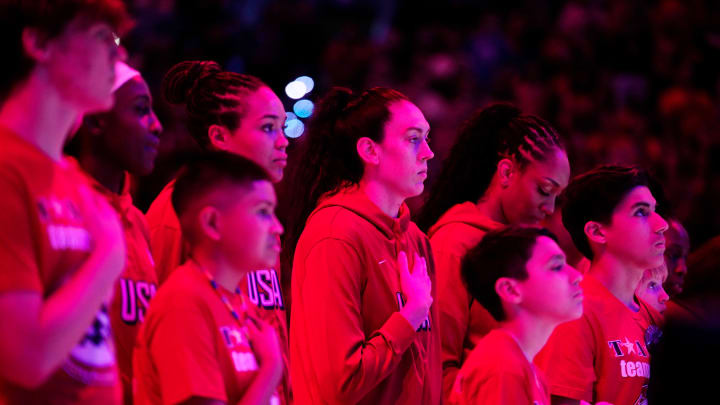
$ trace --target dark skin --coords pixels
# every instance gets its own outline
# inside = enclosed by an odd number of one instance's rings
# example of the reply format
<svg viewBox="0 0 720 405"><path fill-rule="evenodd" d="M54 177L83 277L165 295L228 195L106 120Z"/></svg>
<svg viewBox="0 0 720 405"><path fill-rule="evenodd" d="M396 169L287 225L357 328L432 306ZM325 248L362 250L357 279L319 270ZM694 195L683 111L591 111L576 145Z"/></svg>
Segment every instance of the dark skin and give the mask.
<svg viewBox="0 0 720 405"><path fill-rule="evenodd" d="M111 111L86 117L80 132L80 150L77 156L81 166L101 184L114 193L121 193L126 171L137 176L147 175L153 170L162 127L152 108L152 98L147 85L140 76L136 76L125 83L115 91L115 105Z"/></svg>

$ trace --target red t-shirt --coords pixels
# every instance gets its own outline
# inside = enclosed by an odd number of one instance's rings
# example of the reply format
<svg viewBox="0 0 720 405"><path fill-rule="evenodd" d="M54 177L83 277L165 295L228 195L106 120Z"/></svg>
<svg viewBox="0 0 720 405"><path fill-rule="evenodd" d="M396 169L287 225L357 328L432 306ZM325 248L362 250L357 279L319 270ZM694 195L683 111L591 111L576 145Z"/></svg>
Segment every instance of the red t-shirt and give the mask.
<svg viewBox="0 0 720 405"><path fill-rule="evenodd" d="M0 128L0 244L0 261L3 269L0 273L0 292L33 291L47 298L65 282L87 259L93 242L85 226L78 189L90 187L74 161L67 159L57 163L33 146L7 130ZM100 307L94 322L88 326L87 333L70 353L64 364L43 384L35 390L28 390L0 379L0 404L119 404L121 395L107 310Z"/></svg>
<svg viewBox="0 0 720 405"><path fill-rule="evenodd" d="M591 275L587 273L581 283L584 293L584 313L580 319L562 324L555 329L548 342L535 359L535 363L544 370L551 387L551 394L594 403L600 401L610 402L616 405L628 405L645 404L650 362L649 352L646 343L646 331L650 325L658 325L661 319L659 314L638 298L640 312L633 312Z"/></svg>
<svg viewBox="0 0 720 405"><path fill-rule="evenodd" d="M452 391L449 396L451 405L492 404L500 404L513 405L519 404L542 405L550 405L549 391L541 371L529 362L515 340L503 330L496 328L479 341L459 371Z"/></svg>
<svg viewBox="0 0 720 405"><path fill-rule="evenodd" d="M287 318L279 274L279 264L273 268L248 272L245 282L241 282L239 287L257 307L259 318L270 324L276 331L280 341L284 365L284 373L282 383L279 390L282 401L286 404L292 403L292 398L289 365ZM178 266L186 261L188 257L188 252L183 240L179 221L172 205L171 198L175 183L174 179L164 188L152 204L146 215L150 231L150 244L156 264L156 271L159 283L162 284Z"/></svg>
<svg viewBox="0 0 720 405"><path fill-rule="evenodd" d="M452 206L430 229L428 235L432 246L437 272L439 317L442 335L443 393L446 400L452 389L458 371L475 346L487 333L499 324L485 308L471 297L463 283L460 271L461 261L466 252L477 244L489 230L500 229L503 225L488 218L479 211L475 203L467 202Z"/></svg>
<svg viewBox="0 0 720 405"><path fill-rule="evenodd" d="M409 209L403 203L397 219L387 216L360 191L352 187L322 201L309 218L295 251L292 281L291 336L291 371L296 404L346 404L351 403L381 405L413 404L418 405L440 404L441 398L440 336L437 321L437 305L433 304L427 319L416 331L399 312L404 304L401 292L397 256L400 250L406 251L412 269L414 253L427 259L428 273L433 282L432 295L436 297L435 274L429 240L410 220Z"/></svg>
<svg viewBox="0 0 720 405"><path fill-rule="evenodd" d="M250 346L245 326L233 318L230 312L200 269L191 261L178 268L158 291L139 333L134 359L136 391L135 404L174 404L195 396L215 399L234 404L240 400L257 374L258 362ZM219 292L227 297L243 320L242 301L236 294L219 287ZM271 405L280 404L276 394L271 401ZM249 305L248 310L255 311L253 306Z"/></svg>
<svg viewBox="0 0 720 405"><path fill-rule="evenodd" d="M130 177L126 176L122 193L118 195L107 189L91 178L89 180L96 190L105 196L118 213L123 226L127 254L126 265L115 285L113 296L110 306L110 318L114 339L119 372L123 388L124 400L126 404L132 403L132 359L135 340L141 324L149 307L149 303L157 289L157 277L155 273L154 264L149 248L149 235L143 214L133 204L130 192Z"/></svg>

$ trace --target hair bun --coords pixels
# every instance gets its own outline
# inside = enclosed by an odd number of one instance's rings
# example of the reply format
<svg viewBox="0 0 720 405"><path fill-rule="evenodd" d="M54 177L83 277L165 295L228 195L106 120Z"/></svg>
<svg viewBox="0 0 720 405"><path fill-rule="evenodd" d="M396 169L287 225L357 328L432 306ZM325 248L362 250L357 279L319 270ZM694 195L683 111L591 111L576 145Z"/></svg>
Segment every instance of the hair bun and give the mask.
<svg viewBox="0 0 720 405"><path fill-rule="evenodd" d="M222 72L220 65L213 61L185 61L177 64L168 71L163 80L162 86L165 99L172 104L186 104L191 97L193 90L199 82L211 75Z"/></svg>

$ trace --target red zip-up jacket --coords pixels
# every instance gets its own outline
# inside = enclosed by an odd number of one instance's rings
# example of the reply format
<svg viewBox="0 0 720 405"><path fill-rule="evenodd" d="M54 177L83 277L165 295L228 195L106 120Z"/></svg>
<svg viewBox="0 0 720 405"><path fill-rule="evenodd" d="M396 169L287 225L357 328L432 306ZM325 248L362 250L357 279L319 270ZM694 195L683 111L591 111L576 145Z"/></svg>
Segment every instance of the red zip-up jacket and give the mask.
<svg viewBox="0 0 720 405"><path fill-rule="evenodd" d="M477 343L491 330L497 326L496 320L478 302L474 301L464 286L460 272L461 261L466 252L477 244L488 231L504 227L501 223L496 222L485 216L478 210L477 205L471 202L465 202L454 206L447 211L429 231L437 272L439 318L442 331L441 341L442 345L443 391L445 400L450 395L457 373Z"/></svg>
<svg viewBox="0 0 720 405"><path fill-rule="evenodd" d="M403 305L397 259L398 251L406 251L411 264L415 253L426 259L433 286L431 295L436 296L435 275L430 245L426 236L411 222L408 207L403 203L397 219L387 216L357 188L352 187L323 200L310 216L298 243L294 258L292 282L291 335L291 370L296 404L414 404L439 404L441 400L440 336L437 321L437 305L433 304L427 319L416 331L398 311Z"/></svg>

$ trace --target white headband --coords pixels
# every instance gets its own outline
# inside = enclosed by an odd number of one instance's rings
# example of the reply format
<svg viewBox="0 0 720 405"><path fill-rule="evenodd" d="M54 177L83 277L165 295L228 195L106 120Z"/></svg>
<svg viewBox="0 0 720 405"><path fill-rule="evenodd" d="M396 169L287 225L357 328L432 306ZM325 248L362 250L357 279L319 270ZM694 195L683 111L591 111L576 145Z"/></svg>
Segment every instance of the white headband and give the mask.
<svg viewBox="0 0 720 405"><path fill-rule="evenodd" d="M117 90L124 84L131 79L137 76L140 76L140 73L123 62L118 60L115 65L115 80L112 89L113 94Z"/></svg>

